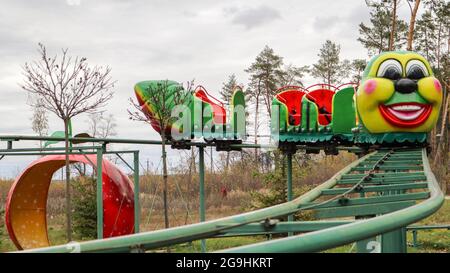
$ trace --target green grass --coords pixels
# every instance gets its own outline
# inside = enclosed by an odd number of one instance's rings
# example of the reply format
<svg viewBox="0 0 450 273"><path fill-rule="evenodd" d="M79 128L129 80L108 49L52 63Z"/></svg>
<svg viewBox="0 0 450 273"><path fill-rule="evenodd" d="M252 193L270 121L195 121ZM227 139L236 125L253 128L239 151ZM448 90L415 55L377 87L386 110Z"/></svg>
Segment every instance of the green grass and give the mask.
<svg viewBox="0 0 450 273"><path fill-rule="evenodd" d="M431 230L429 231L419 231L418 236L418 246L414 247L408 246L408 252L415 253L450 253L450 230ZM408 231L408 242L412 243L412 233Z"/></svg>
<svg viewBox="0 0 450 273"><path fill-rule="evenodd" d="M412 232L407 232L407 240L408 244L407 253L450 253L450 230L424 230L422 231L418 231L418 247L411 247L413 241L412 236ZM436 213L429 217L413 225L450 225L450 200L445 200L444 204ZM326 251L332 253L342 253L355 252L356 248L351 244L336 248Z"/></svg>
<svg viewBox="0 0 450 273"><path fill-rule="evenodd" d="M58 245L67 243L65 229L64 229L60 227L56 227L50 226L48 232L49 239L52 245ZM9 237L6 230L4 233L0 235L0 252L4 252L13 251L17 250L15 246ZM73 238L74 241L79 241L79 238Z"/></svg>
<svg viewBox="0 0 450 273"><path fill-rule="evenodd" d="M425 230L421 231L418 231L418 247L408 247L408 252L421 253L425 253L434 252L438 253L441 252L450 253L450 230ZM440 210L431 216L417 223L417 225L450 225L450 200L446 199L444 203ZM408 232L408 242L412 243L412 232Z"/></svg>
<svg viewBox="0 0 450 273"><path fill-rule="evenodd" d="M49 239L52 245L58 245L67 243L66 234L65 228L59 225L54 225L56 226L49 226L48 231L48 233ZM0 227L0 252L4 252L13 251L17 250L14 244L9 237L5 227ZM75 235L74 234L73 240L76 241L81 241L80 238ZM95 239L90 237L90 240Z"/></svg>
<svg viewBox="0 0 450 273"><path fill-rule="evenodd" d="M429 217L424 219L416 224L420 225L429 225L446 224L450 224L450 200L446 199L439 211Z"/></svg>
<svg viewBox="0 0 450 273"><path fill-rule="evenodd" d="M234 237L216 238L206 239L206 248L207 252L210 252L228 248L236 247L256 243L267 240L265 236L249 236L247 237ZM197 240L190 243L186 243L177 245L171 247L171 252L178 253L201 253L201 241ZM164 248L158 251L166 251Z"/></svg>
<svg viewBox="0 0 450 273"><path fill-rule="evenodd" d="M6 231L4 233L0 233L0 252L4 252L11 251L17 250L16 249L13 243L9 238ZM2 228L1 226L0 228Z"/></svg>

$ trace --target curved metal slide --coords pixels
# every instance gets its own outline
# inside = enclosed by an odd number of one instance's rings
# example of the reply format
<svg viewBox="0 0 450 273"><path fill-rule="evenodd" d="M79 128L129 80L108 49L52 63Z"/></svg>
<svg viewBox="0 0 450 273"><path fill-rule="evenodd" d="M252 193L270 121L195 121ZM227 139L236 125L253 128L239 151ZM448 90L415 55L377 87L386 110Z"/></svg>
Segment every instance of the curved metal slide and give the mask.
<svg viewBox="0 0 450 273"><path fill-rule="evenodd" d="M56 171L65 165L65 155L53 155L42 157L30 164L16 180L12 186L7 199L6 206L6 225L11 238L18 249L26 249L50 246L47 230L46 208L48 191L53 175ZM128 234L132 234L134 229L134 220L133 185L126 175L121 172L116 166L107 160L102 160L103 194L104 226L103 237L110 237ZM96 167L96 155L70 155L69 159L71 163L82 163Z"/></svg>

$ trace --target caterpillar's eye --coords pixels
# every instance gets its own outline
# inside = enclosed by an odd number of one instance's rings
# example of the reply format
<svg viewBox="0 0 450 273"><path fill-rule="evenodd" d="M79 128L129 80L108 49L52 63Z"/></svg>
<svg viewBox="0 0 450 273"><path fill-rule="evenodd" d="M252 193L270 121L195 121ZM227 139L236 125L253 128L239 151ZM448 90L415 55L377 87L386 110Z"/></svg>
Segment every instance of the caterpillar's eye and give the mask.
<svg viewBox="0 0 450 273"><path fill-rule="evenodd" d="M402 75L402 65L396 60L392 59L388 59L384 61L383 61L379 67L377 73L377 77L380 77L389 79L394 80L398 80Z"/></svg>
<svg viewBox="0 0 450 273"><path fill-rule="evenodd" d="M418 80L422 78L430 76L429 75L428 70L423 62L418 60L412 60L407 63L406 68L406 76L411 79Z"/></svg>

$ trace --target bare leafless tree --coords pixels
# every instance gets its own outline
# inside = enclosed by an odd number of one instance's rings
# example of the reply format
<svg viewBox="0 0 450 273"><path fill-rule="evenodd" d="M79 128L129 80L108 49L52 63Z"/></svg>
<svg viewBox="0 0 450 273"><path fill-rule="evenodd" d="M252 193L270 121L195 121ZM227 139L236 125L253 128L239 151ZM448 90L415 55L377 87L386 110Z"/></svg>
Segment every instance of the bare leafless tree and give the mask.
<svg viewBox="0 0 450 273"><path fill-rule="evenodd" d="M162 144L163 182L164 184L163 191L164 215L165 219L165 228L169 227L167 199L168 178L166 147L167 142L170 141L170 136L166 134L166 129L173 123L174 119L172 116L172 110L174 105L183 105L190 97L193 84L193 81L187 83L187 87L177 86L175 90L169 87L169 81L163 81L154 87L150 84L146 91L147 99L145 103L151 108L153 112L151 118L149 112L145 111L140 105L130 98L130 104L132 108L128 110L129 116L131 120L140 121L151 124L152 119L157 121L160 129L160 133ZM169 97L171 101L168 103Z"/></svg>
<svg viewBox="0 0 450 273"><path fill-rule="evenodd" d="M87 132L88 136L96 138L106 138L117 135L116 129L117 125L116 121L113 114L106 115L102 112L96 112L88 114L88 118L86 121L89 127ZM74 163L72 166L77 172L81 177L86 175L86 163ZM116 162L118 157L106 156L111 162ZM112 143L107 144L108 149L112 149ZM81 143L78 145L83 145L87 143ZM92 178L95 178L93 172L92 174ZM96 143L89 143L94 146Z"/></svg>
<svg viewBox="0 0 450 273"><path fill-rule="evenodd" d="M32 98L32 104L31 102L33 109L33 115L31 119L32 125L32 130L40 136L44 136L47 135L49 126L48 121L48 117L46 109L42 106L43 102L41 98ZM40 148L42 148L42 140L40 140L39 143Z"/></svg>
<svg viewBox="0 0 450 273"><path fill-rule="evenodd" d="M107 103L113 96L112 90L114 83L110 75L111 67L94 66L90 66L85 57L72 57L68 55L68 49L62 49L62 55L49 56L45 46L39 42L38 48L39 58L29 63L27 61L23 67L24 82L20 86L26 91L42 100L39 105L59 117L64 123L66 164L65 168L66 172L66 199L67 239L71 242L71 194L69 160L69 152L68 129L70 119L82 113L91 113L96 111Z"/></svg>
<svg viewBox="0 0 450 273"><path fill-rule="evenodd" d="M106 138L108 137L117 135L116 130L117 124L113 115L113 114L104 115L103 113L91 113L88 120L89 126L89 134L94 137Z"/></svg>

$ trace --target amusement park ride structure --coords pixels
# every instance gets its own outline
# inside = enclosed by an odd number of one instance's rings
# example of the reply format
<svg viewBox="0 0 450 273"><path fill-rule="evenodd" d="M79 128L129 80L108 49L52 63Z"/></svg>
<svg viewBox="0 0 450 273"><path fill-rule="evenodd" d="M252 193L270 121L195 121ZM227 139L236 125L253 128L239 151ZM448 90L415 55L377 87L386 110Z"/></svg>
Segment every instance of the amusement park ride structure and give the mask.
<svg viewBox="0 0 450 273"><path fill-rule="evenodd" d="M200 223L149 232L139 233L139 151L108 151L107 143L162 145L161 141L123 139L70 138L69 141L90 142L94 146L72 147L70 151L73 161L90 159L97 172L98 240L55 246L50 246L46 236L45 205L49 180L43 180L40 206L21 208L17 206L25 201L17 194L29 192L34 179L23 179L24 175L40 162L32 163L16 181L8 197L6 221L9 233L18 248L30 252L141 252L181 243L217 237L288 233L288 237L222 250L223 252L316 252L355 242L357 252L406 252L406 230L408 226L436 212L445 199L430 168L427 156L427 135L436 124L442 101L443 90L438 80L434 78L430 65L423 57L413 52L383 52L368 63L359 87L352 84L336 88L328 85L318 85L308 88L288 86L280 89L272 103L271 134L276 146L242 143L246 130L237 130L241 122L233 110L245 106L243 91L237 88L231 102L231 118L227 118L223 105L212 98L203 87L198 88L185 103L186 108L191 110L188 140L177 141L169 135L171 147L181 149L199 148L200 200ZM219 151L239 150L245 148L276 147L286 154L287 202L263 209L205 222L204 183L204 148L212 145ZM359 154L359 159L350 164L331 178L305 194L294 199L292 192L292 157L299 150L315 153L337 154L341 149ZM0 155L37 155L56 156L48 159L55 167L44 167L51 173L59 165L57 155L64 154L63 148L13 149L14 141L46 140L63 141L61 137L0 136L0 141L7 142L7 149L0 150ZM135 91L139 104L150 119L155 130L181 129L174 123L165 128L158 125L154 107L149 99L149 92L164 81L146 81L136 84ZM133 183L102 157L110 153L133 153ZM39 242L32 243L33 238L25 235L31 230L30 209L41 222ZM292 215L304 210L313 211L316 221L293 221ZM180 86L171 80L170 87L176 92L180 91ZM126 206L108 201L110 197L115 200L126 200ZM116 234L117 222L124 223ZM173 107L169 96L166 101L168 107ZM288 220L281 222L279 218L288 215ZM202 251L207 251L203 240Z"/></svg>

